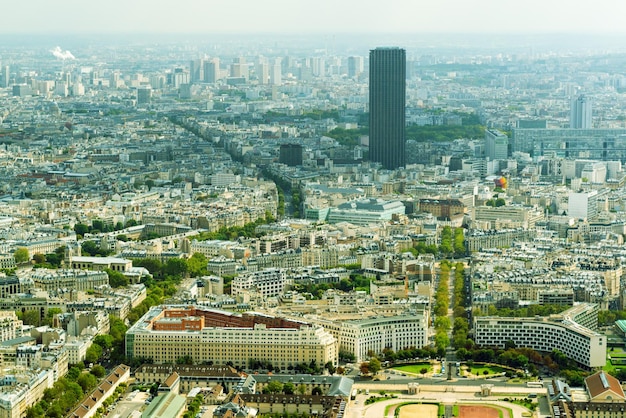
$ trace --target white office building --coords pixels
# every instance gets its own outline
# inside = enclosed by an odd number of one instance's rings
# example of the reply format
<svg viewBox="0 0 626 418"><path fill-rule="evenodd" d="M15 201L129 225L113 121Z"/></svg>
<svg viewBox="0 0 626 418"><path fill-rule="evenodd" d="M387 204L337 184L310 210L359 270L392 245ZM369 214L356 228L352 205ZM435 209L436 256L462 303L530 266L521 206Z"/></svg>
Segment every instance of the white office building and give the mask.
<svg viewBox="0 0 626 418"><path fill-rule="evenodd" d="M597 190L593 190L586 192L570 192L568 196L568 216L579 219L592 219L596 217L598 212L598 194Z"/></svg>
<svg viewBox="0 0 626 418"><path fill-rule="evenodd" d="M266 297L277 296L283 293L287 285L287 277L286 270L273 268L241 275L234 278L231 284L232 295L235 295L254 289L259 293Z"/></svg>
<svg viewBox="0 0 626 418"><path fill-rule="evenodd" d="M586 367L590 368L603 367L606 361L607 338L584 325L592 326L588 313L595 314L595 322L597 326L597 305L591 304L581 304L566 311L561 314L543 318L481 317L474 317L474 331L475 343L480 346L504 348L506 343L511 341L518 347L525 347L542 352L551 352L557 349L569 358Z"/></svg>

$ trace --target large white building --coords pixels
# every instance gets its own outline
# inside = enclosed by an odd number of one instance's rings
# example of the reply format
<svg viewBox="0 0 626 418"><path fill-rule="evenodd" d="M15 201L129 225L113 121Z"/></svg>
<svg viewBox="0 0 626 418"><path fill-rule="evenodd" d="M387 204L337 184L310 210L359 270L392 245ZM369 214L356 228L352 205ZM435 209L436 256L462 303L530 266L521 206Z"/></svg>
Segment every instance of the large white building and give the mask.
<svg viewBox="0 0 626 418"><path fill-rule="evenodd" d="M403 203L399 201L387 201L375 198L368 199L356 200L340 204L335 208L331 208L328 217L328 222L332 224L344 222L365 226L391 220L394 214L405 215L405 207Z"/></svg>
<svg viewBox="0 0 626 418"><path fill-rule="evenodd" d="M597 318L598 306L594 304L581 304L569 309L561 314L543 318L481 317L474 317L474 331L475 343L480 346L504 348L507 342L512 341L517 347L525 347L542 352L560 351L569 358L588 368L604 367L606 360L607 338L588 327L597 326Z"/></svg>
<svg viewBox="0 0 626 418"><path fill-rule="evenodd" d="M581 219L591 219L596 217L598 212L598 194L597 190L592 190L587 192L570 192L568 196L568 216Z"/></svg>
<svg viewBox="0 0 626 418"><path fill-rule="evenodd" d="M409 314L384 317L379 317L357 320L338 321L327 319L315 319L311 321L323 326L328 331L335 336L339 343L339 350L353 353L357 362L367 360L369 352L382 353L385 348L390 348L395 351L401 350L410 347L422 348L428 345L428 311Z"/></svg>
<svg viewBox="0 0 626 418"><path fill-rule="evenodd" d="M253 313L235 314L228 312L198 307L166 307L160 306L151 308L144 316L131 327L126 334L126 356L151 358L155 364L175 364L178 359L188 356L196 365L211 361L215 364L224 364L231 362L237 368L247 368L250 360L271 362L275 368L285 369L303 363L309 363L314 360L320 366L328 362L337 363L337 342L333 335L318 325Z"/></svg>

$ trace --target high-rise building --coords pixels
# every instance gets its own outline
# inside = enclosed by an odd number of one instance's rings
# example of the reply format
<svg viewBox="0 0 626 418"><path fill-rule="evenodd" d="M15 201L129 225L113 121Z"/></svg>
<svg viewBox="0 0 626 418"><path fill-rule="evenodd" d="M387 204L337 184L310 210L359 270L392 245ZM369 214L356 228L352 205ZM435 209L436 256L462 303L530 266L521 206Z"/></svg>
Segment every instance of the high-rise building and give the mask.
<svg viewBox="0 0 626 418"><path fill-rule="evenodd" d="M239 57L235 59L234 64L231 64L230 71L230 76L237 78L242 77L248 80L249 76L249 67L246 61L245 57Z"/></svg>
<svg viewBox="0 0 626 418"><path fill-rule="evenodd" d="M509 143L507 135L497 130L489 130L489 129L485 131L485 153L489 160L503 160L507 159L508 155L508 145Z"/></svg>
<svg viewBox="0 0 626 418"><path fill-rule="evenodd" d="M280 58L277 58L274 63L270 68L270 75L269 73L270 80L270 84L273 85L281 85L282 83L282 71L281 62Z"/></svg>
<svg viewBox="0 0 626 418"><path fill-rule="evenodd" d="M190 61L190 80L192 83L202 81L204 80L204 64L205 64L203 59L196 59Z"/></svg>
<svg viewBox="0 0 626 418"><path fill-rule="evenodd" d="M313 57L311 60L311 66L313 75L318 77L322 77L326 75L326 65L325 61L323 57Z"/></svg>
<svg viewBox="0 0 626 418"><path fill-rule="evenodd" d="M259 85L260 84L268 84L270 76L270 69L269 65L266 61L262 61L262 62L257 63L255 70Z"/></svg>
<svg viewBox="0 0 626 418"><path fill-rule="evenodd" d="M302 165L303 157L302 146L299 144L280 144L280 151L279 162L285 164L289 166L295 166Z"/></svg>
<svg viewBox="0 0 626 418"><path fill-rule="evenodd" d="M218 57L204 63L204 81L208 83L214 83L221 78L220 75L220 62Z"/></svg>
<svg viewBox="0 0 626 418"><path fill-rule="evenodd" d="M146 104L150 103L152 96L152 90L150 86L143 86L137 89L137 104Z"/></svg>
<svg viewBox="0 0 626 418"><path fill-rule="evenodd" d="M0 80L1 84L0 85L3 87L8 87L10 83L10 66L6 65L2 67L2 73L0 76Z"/></svg>
<svg viewBox="0 0 626 418"><path fill-rule="evenodd" d="M349 56L348 59L348 77L352 78L353 77L359 77L363 73L364 69L364 61L363 57L359 56Z"/></svg>
<svg viewBox="0 0 626 418"><path fill-rule="evenodd" d="M570 121L570 128L581 129L588 129L592 128L592 105L590 100L584 95L580 95L577 97L573 98L571 102Z"/></svg>
<svg viewBox="0 0 626 418"><path fill-rule="evenodd" d="M375 48L370 51L369 74L369 112L370 136L369 140L371 161L382 163L383 167L387 169L396 169L405 165L405 108L406 86L406 51L397 47Z"/></svg>

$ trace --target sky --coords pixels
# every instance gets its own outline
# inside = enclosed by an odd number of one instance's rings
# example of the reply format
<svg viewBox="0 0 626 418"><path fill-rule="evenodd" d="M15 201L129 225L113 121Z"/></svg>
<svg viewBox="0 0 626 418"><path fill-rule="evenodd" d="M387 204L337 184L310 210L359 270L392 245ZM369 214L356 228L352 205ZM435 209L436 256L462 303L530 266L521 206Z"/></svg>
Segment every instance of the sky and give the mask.
<svg viewBox="0 0 626 418"><path fill-rule="evenodd" d="M333 0L108 0L99 2L80 0L5 0L0 21L0 34L144 33L405 33L595 33L600 34L625 33L626 1L620 0Z"/></svg>

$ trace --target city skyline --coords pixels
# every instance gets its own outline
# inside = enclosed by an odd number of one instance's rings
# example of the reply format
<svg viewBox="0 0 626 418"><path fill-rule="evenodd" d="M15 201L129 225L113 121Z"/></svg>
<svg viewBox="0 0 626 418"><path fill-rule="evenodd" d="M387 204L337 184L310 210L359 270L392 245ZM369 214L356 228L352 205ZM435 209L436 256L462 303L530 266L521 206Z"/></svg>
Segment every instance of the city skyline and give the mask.
<svg viewBox="0 0 626 418"><path fill-rule="evenodd" d="M305 1L289 2L282 0L269 0L262 2L247 1L234 3L181 0L174 9L161 1L136 0L131 3L114 0L94 13L87 10L80 2L73 0L52 3L40 0L25 3L15 2L4 9L12 18L6 20L0 29L2 34L49 33L236 33L314 33L318 34L358 32L365 33L422 33L426 32L449 33L625 33L620 17L626 13L626 4L605 0L596 1L593 8L583 7L584 3L561 0L546 2L531 0L524 2L504 2L492 0L476 0L472 2L447 0L425 4L403 0L392 0L382 7L373 2L357 2L353 0L338 2L323 0L313 3Z"/></svg>

